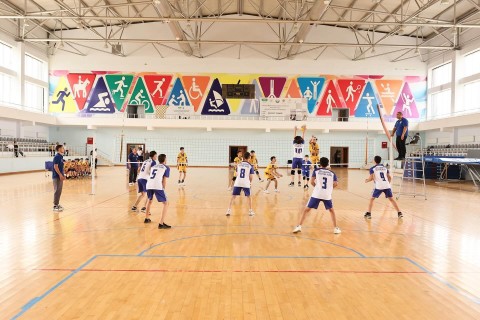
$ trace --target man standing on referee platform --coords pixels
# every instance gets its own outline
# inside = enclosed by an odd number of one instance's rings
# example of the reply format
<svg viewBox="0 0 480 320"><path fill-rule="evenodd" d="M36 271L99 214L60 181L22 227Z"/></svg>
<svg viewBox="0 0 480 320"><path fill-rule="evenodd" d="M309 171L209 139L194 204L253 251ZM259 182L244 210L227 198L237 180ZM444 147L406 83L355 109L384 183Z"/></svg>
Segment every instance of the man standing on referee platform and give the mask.
<svg viewBox="0 0 480 320"><path fill-rule="evenodd" d="M403 117L403 113L401 112L397 112L396 116L398 120L396 122L391 134L392 136L396 135L396 140L395 144L398 152L398 157L393 160L404 160L406 155L406 139L408 136L408 121L407 119Z"/></svg>
<svg viewBox="0 0 480 320"><path fill-rule="evenodd" d="M129 186L133 186L135 183L137 178L138 168L138 160L137 149L133 148L131 153L130 154L129 153L127 166L129 170Z"/></svg>
<svg viewBox="0 0 480 320"><path fill-rule="evenodd" d="M64 209L59 203L63 187L63 182L66 178L64 174L64 159L63 161L64 145L57 145L55 149L57 153L56 154L53 159L53 164L52 177L54 189L54 198L53 205L54 203L53 211L60 212L64 210Z"/></svg>

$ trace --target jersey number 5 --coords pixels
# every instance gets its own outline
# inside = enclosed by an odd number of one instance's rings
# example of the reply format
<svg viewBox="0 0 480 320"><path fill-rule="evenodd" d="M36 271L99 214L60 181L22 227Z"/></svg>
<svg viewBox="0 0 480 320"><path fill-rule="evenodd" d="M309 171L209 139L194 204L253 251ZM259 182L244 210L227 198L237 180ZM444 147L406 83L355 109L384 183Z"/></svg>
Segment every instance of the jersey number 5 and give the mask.
<svg viewBox="0 0 480 320"><path fill-rule="evenodd" d="M240 178L245 178L245 169L241 169L240 172Z"/></svg>
<svg viewBox="0 0 480 320"><path fill-rule="evenodd" d="M156 175L157 169L154 169L151 174L150 179L154 179Z"/></svg>

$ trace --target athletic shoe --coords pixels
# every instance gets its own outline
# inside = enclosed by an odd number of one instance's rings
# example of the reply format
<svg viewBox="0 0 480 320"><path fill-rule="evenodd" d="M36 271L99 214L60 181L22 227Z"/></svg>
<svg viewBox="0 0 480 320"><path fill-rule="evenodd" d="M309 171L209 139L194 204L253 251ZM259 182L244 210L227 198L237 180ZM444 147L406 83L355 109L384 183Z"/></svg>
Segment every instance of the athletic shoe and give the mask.
<svg viewBox="0 0 480 320"><path fill-rule="evenodd" d="M253 210L249 210L249 216L254 216L255 214Z"/></svg>
<svg viewBox="0 0 480 320"><path fill-rule="evenodd" d="M264 191L265 194L269 194L270 193L266 188Z"/></svg>
<svg viewBox="0 0 480 320"><path fill-rule="evenodd" d="M142 207L141 210L142 213L145 213L146 211L146 207Z"/></svg>
<svg viewBox="0 0 480 320"><path fill-rule="evenodd" d="M401 218L403 218L403 216L402 212L398 212L398 216L399 220Z"/></svg>
<svg viewBox="0 0 480 320"><path fill-rule="evenodd" d="M289 185L289 187L294 187L294 182L291 182Z"/></svg>
<svg viewBox="0 0 480 320"><path fill-rule="evenodd" d="M274 192L279 193L279 190L278 189L274 189Z"/></svg>
<svg viewBox="0 0 480 320"><path fill-rule="evenodd" d="M308 184L304 185L304 189L308 189L310 187L307 185Z"/></svg>
<svg viewBox="0 0 480 320"><path fill-rule="evenodd" d="M159 224L158 227L160 229L170 229L171 227L171 226L164 223L163 224Z"/></svg>
<svg viewBox="0 0 480 320"><path fill-rule="evenodd" d="M364 215L364 218L369 219L371 219L371 213L370 212L366 212Z"/></svg>
<svg viewBox="0 0 480 320"><path fill-rule="evenodd" d="M151 223L151 219L147 218L145 218L144 223Z"/></svg>
<svg viewBox="0 0 480 320"><path fill-rule="evenodd" d="M295 227L293 231L293 233L298 233L302 231L302 229L301 225L299 225Z"/></svg>
<svg viewBox="0 0 480 320"><path fill-rule="evenodd" d="M335 227L334 230L334 234L340 234L341 233L341 229L339 227Z"/></svg>
<svg viewBox="0 0 480 320"><path fill-rule="evenodd" d="M53 211L58 212L60 211L58 207L59 206L53 206Z"/></svg>
<svg viewBox="0 0 480 320"><path fill-rule="evenodd" d="M132 206L131 209L131 211L135 211L136 212L137 211L137 207L136 206Z"/></svg>
<svg viewBox="0 0 480 320"><path fill-rule="evenodd" d="M302 186L301 182L298 182L298 186L301 187Z"/></svg>
<svg viewBox="0 0 480 320"><path fill-rule="evenodd" d="M231 214L231 209L227 209L226 214L226 216L230 216Z"/></svg>
<svg viewBox="0 0 480 320"><path fill-rule="evenodd" d="M233 188L229 187L228 186L227 191L231 191L232 189Z"/></svg>
<svg viewBox="0 0 480 320"><path fill-rule="evenodd" d="M60 211L60 212L64 210L64 209L61 205L57 205L58 211Z"/></svg>
<svg viewBox="0 0 480 320"><path fill-rule="evenodd" d="M129 183L129 186L133 186L134 184L133 183Z"/></svg>
<svg viewBox="0 0 480 320"><path fill-rule="evenodd" d="M263 182L265 181L262 179L260 179L261 184Z"/></svg>

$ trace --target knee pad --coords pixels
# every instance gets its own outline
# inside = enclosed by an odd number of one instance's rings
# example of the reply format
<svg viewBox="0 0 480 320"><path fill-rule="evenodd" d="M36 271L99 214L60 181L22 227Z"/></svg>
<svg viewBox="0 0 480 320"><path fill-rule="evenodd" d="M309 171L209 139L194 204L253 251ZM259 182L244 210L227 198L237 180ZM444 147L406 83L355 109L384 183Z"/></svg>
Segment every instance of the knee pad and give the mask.
<svg viewBox="0 0 480 320"><path fill-rule="evenodd" d="M307 181L309 181L309 177L307 177Z"/></svg>
<svg viewBox="0 0 480 320"><path fill-rule="evenodd" d="M255 171L257 175L259 175L259 171L257 170Z"/></svg>
<svg viewBox="0 0 480 320"><path fill-rule="evenodd" d="M300 169L298 169L297 172L300 176L302 174L302 170Z"/></svg>
<svg viewBox="0 0 480 320"><path fill-rule="evenodd" d="M295 170L293 168L291 171L291 175L295 175Z"/></svg>
<svg viewBox="0 0 480 320"><path fill-rule="evenodd" d="M307 177L303 176L303 180L307 179L305 178Z"/></svg>

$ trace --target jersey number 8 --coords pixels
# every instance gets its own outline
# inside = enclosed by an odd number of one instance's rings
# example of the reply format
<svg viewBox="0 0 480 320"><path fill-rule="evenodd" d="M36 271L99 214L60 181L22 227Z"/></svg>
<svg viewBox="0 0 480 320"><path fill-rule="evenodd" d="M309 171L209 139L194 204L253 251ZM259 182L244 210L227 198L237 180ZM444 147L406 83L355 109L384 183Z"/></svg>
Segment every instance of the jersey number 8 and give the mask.
<svg viewBox="0 0 480 320"><path fill-rule="evenodd" d="M240 178L245 178L245 169L241 169L240 172Z"/></svg>

